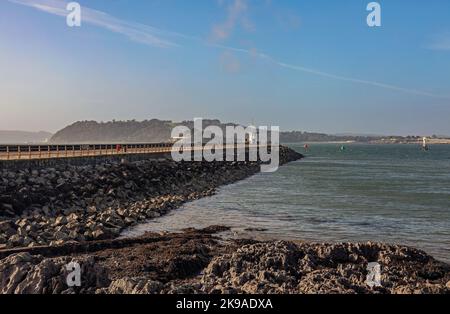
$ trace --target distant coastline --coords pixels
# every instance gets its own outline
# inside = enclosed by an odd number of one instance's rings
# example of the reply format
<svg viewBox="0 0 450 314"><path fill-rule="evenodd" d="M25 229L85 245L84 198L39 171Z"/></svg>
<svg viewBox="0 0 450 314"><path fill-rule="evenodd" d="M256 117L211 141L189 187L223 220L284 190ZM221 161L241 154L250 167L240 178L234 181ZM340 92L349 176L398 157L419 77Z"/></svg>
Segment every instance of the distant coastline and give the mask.
<svg viewBox="0 0 450 314"><path fill-rule="evenodd" d="M402 139L383 139L379 140L375 140L369 143L374 144L413 144L422 145L422 140L414 140L414 141ZM444 138L427 138L427 141L429 145L446 145L450 144L450 139Z"/></svg>
<svg viewBox="0 0 450 314"><path fill-rule="evenodd" d="M140 121L135 120L102 122L92 121L79 121L67 126L53 134L45 132L0 131L0 144L94 144L117 143L146 143L167 142L171 140L171 132L174 127L183 125L193 130L193 121L185 121L177 122L166 120L151 119ZM402 136L396 135L352 134L331 134L301 131L280 131L280 143L327 143L334 144L357 143L380 144L421 144L423 137L427 137L429 145L440 144L450 144L450 136L437 134L433 135L428 134ZM202 127L217 126L224 130L228 126L237 126L237 123L224 123L217 119L204 119Z"/></svg>
<svg viewBox="0 0 450 314"><path fill-rule="evenodd" d="M389 144L422 145L422 141L418 141L412 142L414 141L391 140L375 140L367 142L363 142L355 141L347 140L349 141L312 141L292 142L288 143L282 142L284 144L297 144L301 143L308 144L372 144L377 145L384 144L389 145ZM429 145L450 145L450 139L429 139L428 142Z"/></svg>

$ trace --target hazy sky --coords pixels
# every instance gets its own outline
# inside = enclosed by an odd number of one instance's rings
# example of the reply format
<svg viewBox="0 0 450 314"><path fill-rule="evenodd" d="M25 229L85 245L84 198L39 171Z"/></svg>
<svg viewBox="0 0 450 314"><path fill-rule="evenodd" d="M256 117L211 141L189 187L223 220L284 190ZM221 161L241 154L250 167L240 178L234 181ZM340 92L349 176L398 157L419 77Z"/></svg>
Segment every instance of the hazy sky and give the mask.
<svg viewBox="0 0 450 314"><path fill-rule="evenodd" d="M157 118L173 120L191 119L195 117L214 118L246 124L278 125L285 130L295 129L333 133L410 134L450 134L450 0L415 1L399 0L379 1L382 7L382 27L370 29L366 23L368 0L327 1L323 0L100 0L78 1L82 7L82 26L71 28L66 25L66 2L57 0L0 0L0 130L42 130L55 131L77 120L146 119Z"/></svg>

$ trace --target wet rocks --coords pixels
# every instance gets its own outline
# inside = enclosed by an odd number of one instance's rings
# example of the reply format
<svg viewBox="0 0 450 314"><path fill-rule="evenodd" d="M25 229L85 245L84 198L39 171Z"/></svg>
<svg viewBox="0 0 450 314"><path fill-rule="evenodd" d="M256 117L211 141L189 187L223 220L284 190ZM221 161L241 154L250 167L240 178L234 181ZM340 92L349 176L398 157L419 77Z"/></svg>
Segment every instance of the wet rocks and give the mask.
<svg viewBox="0 0 450 314"><path fill-rule="evenodd" d="M137 278L130 278L126 277L121 279L115 280L112 282L108 288L102 289L97 290L96 293L105 294L103 293L112 294L156 294L160 292L164 286L161 282L147 279L145 277Z"/></svg>
<svg viewBox="0 0 450 314"><path fill-rule="evenodd" d="M450 277L450 266L436 261L423 252L412 248L374 243L354 244L350 243L334 244L296 244L288 242L281 241L275 242L260 243L243 246L232 254L215 257L205 270L202 280L204 291L208 293L223 293L227 291L235 291L239 293L441 293L450 292L445 285L446 280ZM381 286L372 288L366 282L368 271L367 266L369 262L378 262L381 266ZM430 280L430 272L434 277Z"/></svg>
<svg viewBox="0 0 450 314"><path fill-rule="evenodd" d="M216 293L231 290L239 292L254 293L281 293L282 290L295 289L296 283L295 279L298 274L296 267L299 252L293 243L279 241L272 243L260 243L252 245L247 245L240 248L232 254L215 258L206 269L203 278L203 282L207 292Z"/></svg>
<svg viewBox="0 0 450 314"><path fill-rule="evenodd" d="M183 233L149 234L137 239L126 239L71 245L66 242L65 247L39 248L33 249L34 255L24 252L8 256L0 260L0 293L99 293L103 294L196 293L262 293L291 294L306 293L385 294L450 293L450 265L438 262L423 252L409 247L376 243L347 243L333 244L295 243L287 241L277 241L261 242L245 240L225 241L214 236L214 232L222 232L226 228L212 227L201 230L190 229ZM66 280L68 273L66 265L71 262L77 262L81 267L81 287L68 287ZM371 286L366 282L369 271L368 263L379 263L381 270L380 286Z"/></svg>
<svg viewBox="0 0 450 314"><path fill-rule="evenodd" d="M8 238L15 234L16 232L14 225L11 221L5 220L7 221L0 221L0 233L4 238Z"/></svg>
<svg viewBox="0 0 450 314"><path fill-rule="evenodd" d="M31 268L42 259L38 257L34 257L27 253L20 253L22 254L13 255L6 258L0 261L0 273L2 274L0 283L1 293L4 294L10 294L18 292L17 287L22 281L24 281ZM42 282L42 277L36 280Z"/></svg>
<svg viewBox="0 0 450 314"><path fill-rule="evenodd" d="M0 293L5 294L46 294L51 293L55 294L70 293L94 293L99 287L108 286L110 282L104 269L98 266L94 258L85 258L76 260L69 257L55 258L51 259L40 256L33 256L28 253L19 253L0 260L0 273L2 274L0 281ZM69 272L67 265L72 262L76 262L80 267L81 280L82 284L81 287L69 287L67 284L67 279Z"/></svg>
<svg viewBox="0 0 450 314"><path fill-rule="evenodd" d="M259 171L261 165L257 162L175 162L168 160L148 160L130 163L104 163L85 166L60 165L52 168L36 169L0 170L0 246L9 248L14 247L48 245L58 245L67 241L85 241L110 239L118 236L122 230L145 220L157 218L185 202L213 194L216 187L242 179ZM289 149L281 147L280 152L281 164L303 157Z"/></svg>

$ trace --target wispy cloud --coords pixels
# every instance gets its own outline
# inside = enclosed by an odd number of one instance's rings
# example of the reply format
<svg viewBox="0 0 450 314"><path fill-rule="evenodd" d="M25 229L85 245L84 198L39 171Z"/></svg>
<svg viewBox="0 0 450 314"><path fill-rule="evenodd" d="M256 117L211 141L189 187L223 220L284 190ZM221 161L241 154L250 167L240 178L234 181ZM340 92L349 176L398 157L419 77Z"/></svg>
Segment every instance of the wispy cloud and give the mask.
<svg viewBox="0 0 450 314"><path fill-rule="evenodd" d="M281 68L289 69L294 71L306 73L335 80L367 85L420 96L445 99L450 99L450 96L440 95L420 90L402 87L386 83L339 75L318 70L306 67L283 62L264 53L259 52L255 49L246 49L228 46L210 42L202 38L163 30L154 27L122 20L114 17L106 13L83 6L82 15L82 22L91 24L125 36L131 40L150 46L161 47L168 47L179 46L174 42L165 38L175 38L192 40L209 47L233 52L246 54L252 57L267 61ZM62 0L8 0L8 1L34 8L47 13L64 17L67 15L66 6L67 2ZM222 26L222 38L230 32L243 12L247 11L247 6L245 0L234 0L233 4L229 9L229 13L227 21ZM240 66L234 57L230 59L228 54L225 54L225 64L234 71L238 70ZM445 49L450 48L450 36L438 42L434 45L435 49Z"/></svg>
<svg viewBox="0 0 450 314"><path fill-rule="evenodd" d="M450 51L450 32L446 32L448 33L444 33L434 36L431 42L428 46L429 49L443 51Z"/></svg>
<svg viewBox="0 0 450 314"><path fill-rule="evenodd" d="M238 23L241 23L244 28L248 30L254 30L254 25L250 21L245 15L248 8L247 0L233 0L227 7L227 16L226 20L222 23L218 24L214 26L212 32L212 36L214 40L224 40L228 38L231 34L235 28ZM230 2L226 0L220 0L218 4L223 5Z"/></svg>
<svg viewBox="0 0 450 314"><path fill-rule="evenodd" d="M331 79L350 82L360 84L369 85L381 88L388 89L400 92L416 95L450 100L450 96L436 94L420 90L407 88L385 83L374 81L338 75L302 66L286 63L278 60L264 53L251 49L245 49L216 44L210 44L211 46L232 51L246 54L274 64L280 67L300 72L307 73Z"/></svg>
<svg viewBox="0 0 450 314"><path fill-rule="evenodd" d="M147 45L164 48L178 45L169 40L163 39L164 36L177 35L176 33L165 32L165 31L142 24L130 22L116 18L104 12L88 8L83 6L82 11L82 23L94 25L125 36L129 39L136 42ZM47 13L59 16L66 17L68 13L66 9L68 1L58 0L9 0L10 2L34 8Z"/></svg>

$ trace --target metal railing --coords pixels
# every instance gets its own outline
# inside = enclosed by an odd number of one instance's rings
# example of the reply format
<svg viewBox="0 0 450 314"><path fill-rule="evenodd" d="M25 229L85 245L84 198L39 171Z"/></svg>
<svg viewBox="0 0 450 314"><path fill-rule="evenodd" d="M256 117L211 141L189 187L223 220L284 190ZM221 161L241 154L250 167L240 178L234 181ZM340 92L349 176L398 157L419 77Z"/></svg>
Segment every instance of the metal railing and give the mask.
<svg viewBox="0 0 450 314"><path fill-rule="evenodd" d="M22 160L60 158L86 157L93 156L103 156L116 155L137 154L170 153L174 143L147 143L145 144L85 144L63 145L0 145L0 160ZM205 147L192 144L187 150L193 150L202 149ZM233 147L243 146L249 148L249 144L237 144ZM215 148L225 148L230 149L229 144L222 147Z"/></svg>
<svg viewBox="0 0 450 314"><path fill-rule="evenodd" d="M171 143L149 143L145 144L85 144L63 145L0 145L0 160L42 159L57 158L83 157L94 156L102 156L115 155L132 154L159 153L170 152L173 144Z"/></svg>

